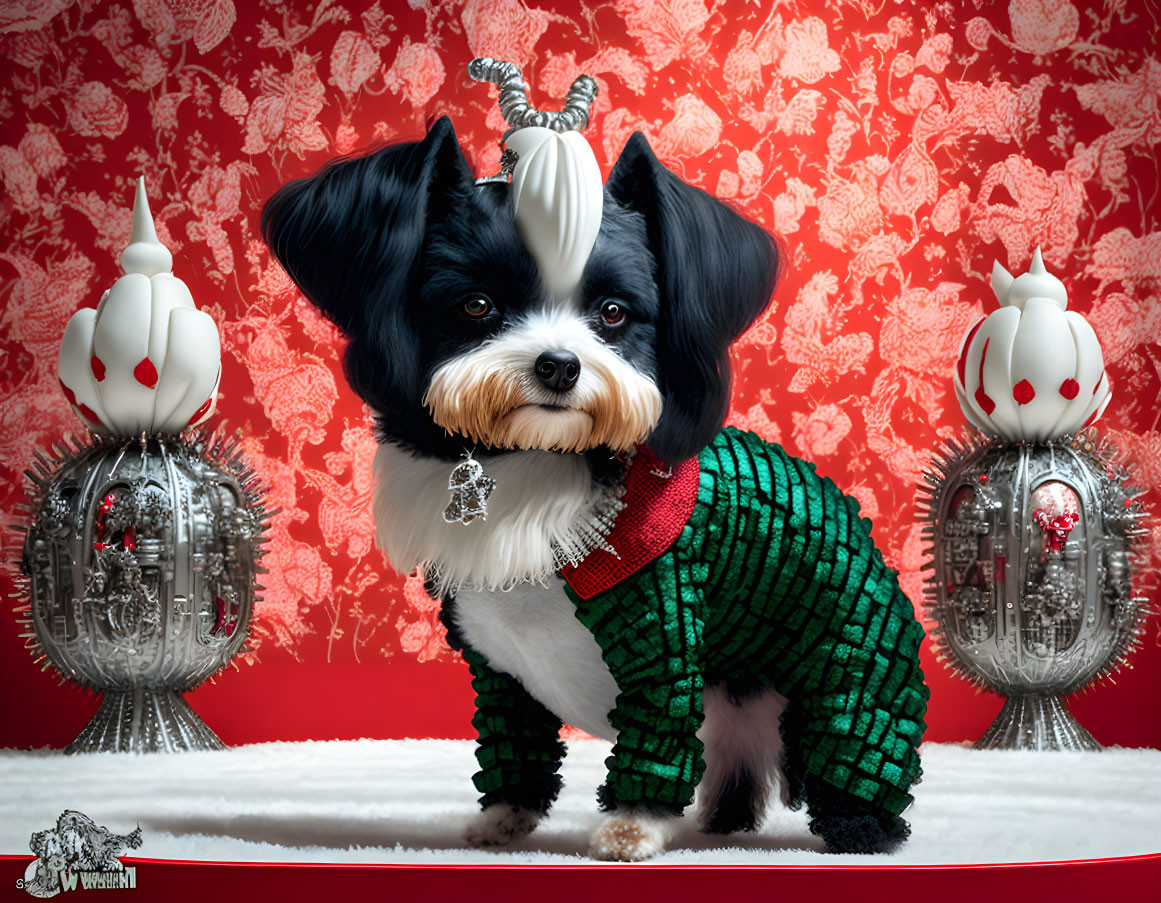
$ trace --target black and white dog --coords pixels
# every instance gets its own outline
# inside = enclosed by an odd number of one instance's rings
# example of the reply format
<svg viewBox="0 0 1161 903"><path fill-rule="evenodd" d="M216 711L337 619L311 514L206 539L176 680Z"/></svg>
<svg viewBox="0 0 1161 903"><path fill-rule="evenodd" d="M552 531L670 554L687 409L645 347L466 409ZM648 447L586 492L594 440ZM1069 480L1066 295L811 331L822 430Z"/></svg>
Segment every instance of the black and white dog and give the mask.
<svg viewBox="0 0 1161 903"><path fill-rule="evenodd" d="M630 138L605 185L583 138L530 129L511 136L521 156L511 183L475 181L447 118L441 118L422 141L390 146L362 158L341 160L278 191L262 214L263 236L296 283L350 338L344 366L351 385L374 411L381 445L375 461L377 537L393 566L403 573L421 567L437 595L456 598L454 630L493 666L517 677L530 694L565 723L614 741L609 719L618 691L594 639L579 622L559 584L559 569L592 549L593 513L622 474L617 456L643 442L662 462L677 463L698 454L723 425L729 398L728 347L768 305L779 273L778 245L766 232L664 168L639 133ZM757 780L748 803L761 816L761 803L779 784L782 756L779 719L785 700L772 690L740 703L713 686L704 695L707 770L698 792L704 820L718 808L740 770ZM612 810L592 840L592 854L603 859L640 859L662 850L673 819L643 810ZM466 527L445 518L449 473L469 450L498 488L488 502L487 517ZM524 806L494 803L466 833L477 845L504 843L532 830L541 814Z"/></svg>

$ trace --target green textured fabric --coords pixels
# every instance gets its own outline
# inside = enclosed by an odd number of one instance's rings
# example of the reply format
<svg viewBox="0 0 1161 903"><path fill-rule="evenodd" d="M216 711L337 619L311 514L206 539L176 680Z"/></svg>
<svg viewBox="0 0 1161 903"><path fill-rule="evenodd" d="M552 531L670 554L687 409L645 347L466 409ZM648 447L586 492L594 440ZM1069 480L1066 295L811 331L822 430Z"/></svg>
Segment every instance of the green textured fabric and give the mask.
<svg viewBox="0 0 1161 903"><path fill-rule="evenodd" d="M467 646L462 652L472 674L472 687L476 694L476 710L472 723L478 734L476 757L481 770L474 775L473 782L481 795L481 805L485 807L495 802L516 804L535 811L545 811L558 792L562 781L556 773L565 750L558 737L562 722L532 698L517 679L489 666L483 657Z"/></svg>
<svg viewBox="0 0 1161 903"><path fill-rule="evenodd" d="M814 473L814 466L751 434L727 428L699 456L700 482L695 510L677 541L644 569L587 602L567 589L580 621L593 633L620 692L609 722L620 733L607 764L609 774L601 798L614 807L649 803L676 810L688 805L704 768L701 743L695 735L702 722L702 689L717 684L771 687L790 699L795 721L796 760L806 772L891 814L900 814L912 800L907 791L921 773L918 754L928 693L917 659L924 634L911 605L869 537L870 521L859 517L857 502ZM498 758L495 732L510 727L492 712L493 698L480 694L477 718L483 752L477 784L483 791L521 780L513 767L521 754L512 752L510 762ZM472 672L496 679L477 655Z"/></svg>

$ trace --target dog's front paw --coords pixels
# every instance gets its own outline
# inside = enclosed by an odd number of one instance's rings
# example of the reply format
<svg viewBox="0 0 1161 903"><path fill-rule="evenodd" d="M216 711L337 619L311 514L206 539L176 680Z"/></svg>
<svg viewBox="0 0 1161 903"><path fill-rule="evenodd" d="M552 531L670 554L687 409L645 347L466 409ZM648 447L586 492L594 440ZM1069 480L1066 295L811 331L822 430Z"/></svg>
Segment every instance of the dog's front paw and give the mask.
<svg viewBox="0 0 1161 903"><path fill-rule="evenodd" d="M476 815L465 830L464 835L465 841L475 847L485 847L506 845L527 835L535 829L541 817L539 813L520 807L500 803L492 805Z"/></svg>
<svg viewBox="0 0 1161 903"><path fill-rule="evenodd" d="M614 812L609 815L594 834L590 843L590 857L605 861L637 861L649 858L664 851L669 836L671 819L642 813Z"/></svg>

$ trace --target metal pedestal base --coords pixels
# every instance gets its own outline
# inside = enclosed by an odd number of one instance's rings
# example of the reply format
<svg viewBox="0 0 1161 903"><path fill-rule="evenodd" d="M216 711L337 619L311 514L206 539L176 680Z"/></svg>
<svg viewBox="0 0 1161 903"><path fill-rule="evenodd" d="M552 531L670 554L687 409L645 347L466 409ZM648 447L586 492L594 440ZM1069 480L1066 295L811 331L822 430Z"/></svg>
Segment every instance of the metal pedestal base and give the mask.
<svg viewBox="0 0 1161 903"><path fill-rule="evenodd" d="M1020 695L1007 697L1002 710L988 729L973 745L978 749L1079 750L1097 751L1103 748L1084 727L1079 724L1071 714L1063 697L1044 695Z"/></svg>
<svg viewBox="0 0 1161 903"><path fill-rule="evenodd" d="M226 749L225 745L193 710L180 693L172 690L135 689L131 691L105 693L98 711L74 741L64 749L67 754L94 752L167 752Z"/></svg>

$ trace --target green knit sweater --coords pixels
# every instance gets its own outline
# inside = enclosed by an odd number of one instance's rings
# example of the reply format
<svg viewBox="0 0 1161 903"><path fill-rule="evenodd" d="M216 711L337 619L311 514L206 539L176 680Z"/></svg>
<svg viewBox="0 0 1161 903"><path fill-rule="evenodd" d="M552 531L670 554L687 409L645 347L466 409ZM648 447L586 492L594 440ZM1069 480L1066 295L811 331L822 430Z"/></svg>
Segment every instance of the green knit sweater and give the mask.
<svg viewBox="0 0 1161 903"><path fill-rule="evenodd" d="M620 692L608 720L618 732L600 799L607 809L643 804L676 812L688 805L703 771L702 745L695 735L703 720L702 690L722 682L733 692L771 687L791 700L783 722L791 781L812 776L896 816L912 801L908 789L920 775L918 754L928 693L917 658L924 634L911 605L869 537L870 521L859 517L857 502L814 473L814 466L751 434L727 428L699 455L700 480L694 512L677 540L651 564L588 601L567 590L578 618L594 636ZM492 669L478 653L465 649L476 692L479 772L474 779L486 805L497 800L546 810L560 784L555 772L564 749L555 737L561 723L530 697L516 679Z"/></svg>

